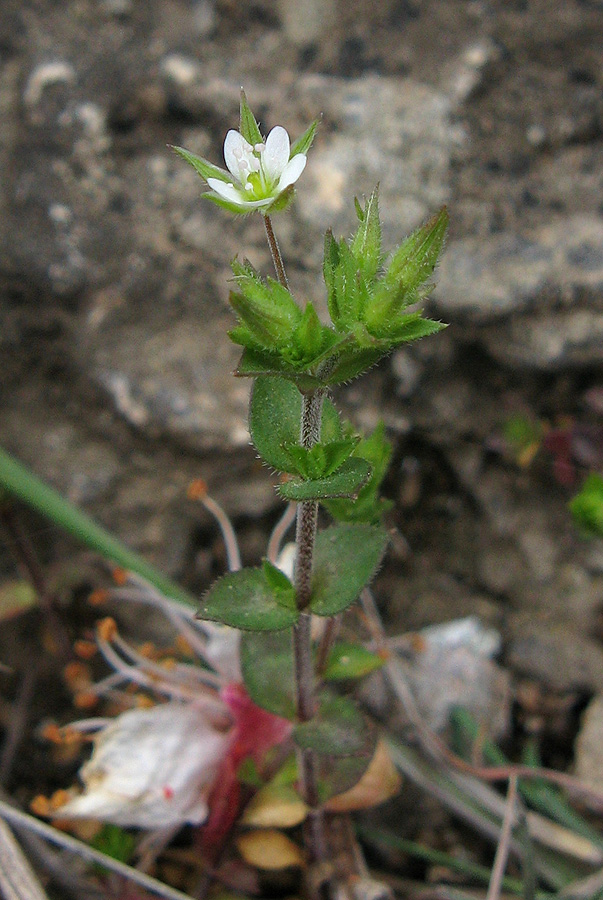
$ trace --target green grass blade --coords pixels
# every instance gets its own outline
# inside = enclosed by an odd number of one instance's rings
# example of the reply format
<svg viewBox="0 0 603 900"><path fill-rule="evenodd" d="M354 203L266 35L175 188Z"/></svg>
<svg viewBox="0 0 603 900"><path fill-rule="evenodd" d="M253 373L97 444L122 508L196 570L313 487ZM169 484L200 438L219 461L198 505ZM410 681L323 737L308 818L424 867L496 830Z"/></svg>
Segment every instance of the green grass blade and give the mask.
<svg viewBox="0 0 603 900"><path fill-rule="evenodd" d="M87 515L79 510L10 455L0 448L0 487L58 525L87 547L126 569L139 575L168 597L190 606L196 605L196 599L184 589L158 571L142 557L127 547Z"/></svg>

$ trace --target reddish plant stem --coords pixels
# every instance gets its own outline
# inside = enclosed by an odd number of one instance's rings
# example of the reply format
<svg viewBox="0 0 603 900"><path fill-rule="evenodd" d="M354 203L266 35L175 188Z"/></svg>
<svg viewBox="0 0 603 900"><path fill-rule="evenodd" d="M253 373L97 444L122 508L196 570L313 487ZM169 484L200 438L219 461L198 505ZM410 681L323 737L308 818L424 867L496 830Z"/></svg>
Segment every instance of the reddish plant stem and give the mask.
<svg viewBox="0 0 603 900"><path fill-rule="evenodd" d="M296 602L300 614L298 622L293 629L293 649L295 673L297 717L300 722L310 721L315 713L314 683L315 679L312 655L311 630L311 617L307 611L311 600L311 582L318 513L318 504L315 500L298 503L296 521L296 555L295 578ZM318 786L318 757L312 749L297 751L303 797L310 810L305 824L304 838L311 864L320 864L326 860L327 852L324 818L320 805ZM316 391L303 396L300 435L301 445L310 449L320 438L324 391ZM267 239L279 283L288 289L289 285L279 247L269 216L263 216Z"/></svg>
<svg viewBox="0 0 603 900"><path fill-rule="evenodd" d="M267 239L278 280L284 287L288 289L289 285L278 243L275 235L270 217L267 215L263 216Z"/></svg>

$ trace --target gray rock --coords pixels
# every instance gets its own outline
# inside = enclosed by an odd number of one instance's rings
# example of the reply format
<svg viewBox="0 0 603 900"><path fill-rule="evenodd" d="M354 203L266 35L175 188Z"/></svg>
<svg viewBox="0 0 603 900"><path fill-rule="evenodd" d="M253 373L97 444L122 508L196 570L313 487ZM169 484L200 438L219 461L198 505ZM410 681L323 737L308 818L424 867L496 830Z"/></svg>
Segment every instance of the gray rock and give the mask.
<svg viewBox="0 0 603 900"><path fill-rule="evenodd" d="M505 232L488 237L483 236L450 242L440 264L434 301L435 310L458 323L459 319L480 323L509 318L513 314L539 313L539 308L547 307L543 317L549 315L551 306L568 305L586 292L590 298L599 291L603 282L603 220L576 216L569 220L546 226L527 236ZM523 320L519 320L518 330L523 329ZM506 334L501 343L510 337Z"/></svg>
<svg viewBox="0 0 603 900"><path fill-rule="evenodd" d="M509 623L511 633L504 662L514 670L538 680L553 690L561 692L578 690L603 691L603 650L600 643L574 628L566 621L539 621L532 615L518 614L511 619Z"/></svg>

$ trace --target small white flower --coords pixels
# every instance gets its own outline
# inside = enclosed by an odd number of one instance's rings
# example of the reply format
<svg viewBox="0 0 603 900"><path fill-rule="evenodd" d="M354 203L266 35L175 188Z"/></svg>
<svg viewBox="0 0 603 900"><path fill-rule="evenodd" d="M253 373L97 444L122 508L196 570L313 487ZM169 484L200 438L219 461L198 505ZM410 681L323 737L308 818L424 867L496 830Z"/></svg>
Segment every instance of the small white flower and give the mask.
<svg viewBox="0 0 603 900"><path fill-rule="evenodd" d="M232 180L226 181L212 177L207 178L208 185L217 196L231 204L235 205L242 211L249 211L268 207L290 186L298 180L306 165L306 154L298 153L290 158L290 140L286 129L281 126L275 126L269 133L264 143L258 143L253 146L237 131L231 129L227 134L224 145L224 158Z"/></svg>
<svg viewBox="0 0 603 900"><path fill-rule="evenodd" d="M175 827L185 822L202 824L208 816L207 797L228 746L229 733L218 729L208 718L207 713L193 705L171 702L147 709L133 710L121 714L95 737L92 757L82 768L80 775L84 784L84 792L60 808L60 816L93 818L127 827L131 826L151 829Z"/></svg>

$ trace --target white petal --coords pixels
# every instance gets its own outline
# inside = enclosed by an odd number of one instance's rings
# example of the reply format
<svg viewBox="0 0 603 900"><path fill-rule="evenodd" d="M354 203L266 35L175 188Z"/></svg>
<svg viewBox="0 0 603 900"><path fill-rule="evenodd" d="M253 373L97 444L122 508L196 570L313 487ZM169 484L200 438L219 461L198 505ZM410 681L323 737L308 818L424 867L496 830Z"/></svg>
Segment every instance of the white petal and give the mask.
<svg viewBox="0 0 603 900"><path fill-rule="evenodd" d="M262 162L264 171L270 181L274 181L280 177L289 160L290 148L290 141L287 131L281 126L277 126L270 131L266 140L265 149L262 154Z"/></svg>
<svg viewBox="0 0 603 900"><path fill-rule="evenodd" d="M232 184L220 181L220 179L208 178L207 183L210 188L224 199L230 202L240 204L245 202L245 198L240 189L238 189Z"/></svg>
<svg viewBox="0 0 603 900"><path fill-rule="evenodd" d="M257 159L253 155L253 148L243 137L239 132L232 129L227 132L224 144L224 156L227 167L236 180L243 184L246 183L248 171L257 171L258 165Z"/></svg>
<svg viewBox="0 0 603 900"><path fill-rule="evenodd" d="M289 161L281 175L278 185L278 191L280 192L297 181L304 169L306 164L306 156L303 154L298 154Z"/></svg>
<svg viewBox="0 0 603 900"><path fill-rule="evenodd" d="M93 755L80 771L85 787L84 793L61 808L61 815L68 817L91 817L121 825L147 828L166 827L186 822L201 823L207 814L206 797L229 742L229 735L215 729L200 710L191 705L169 703L146 710L133 710L120 715L95 738Z"/></svg>

